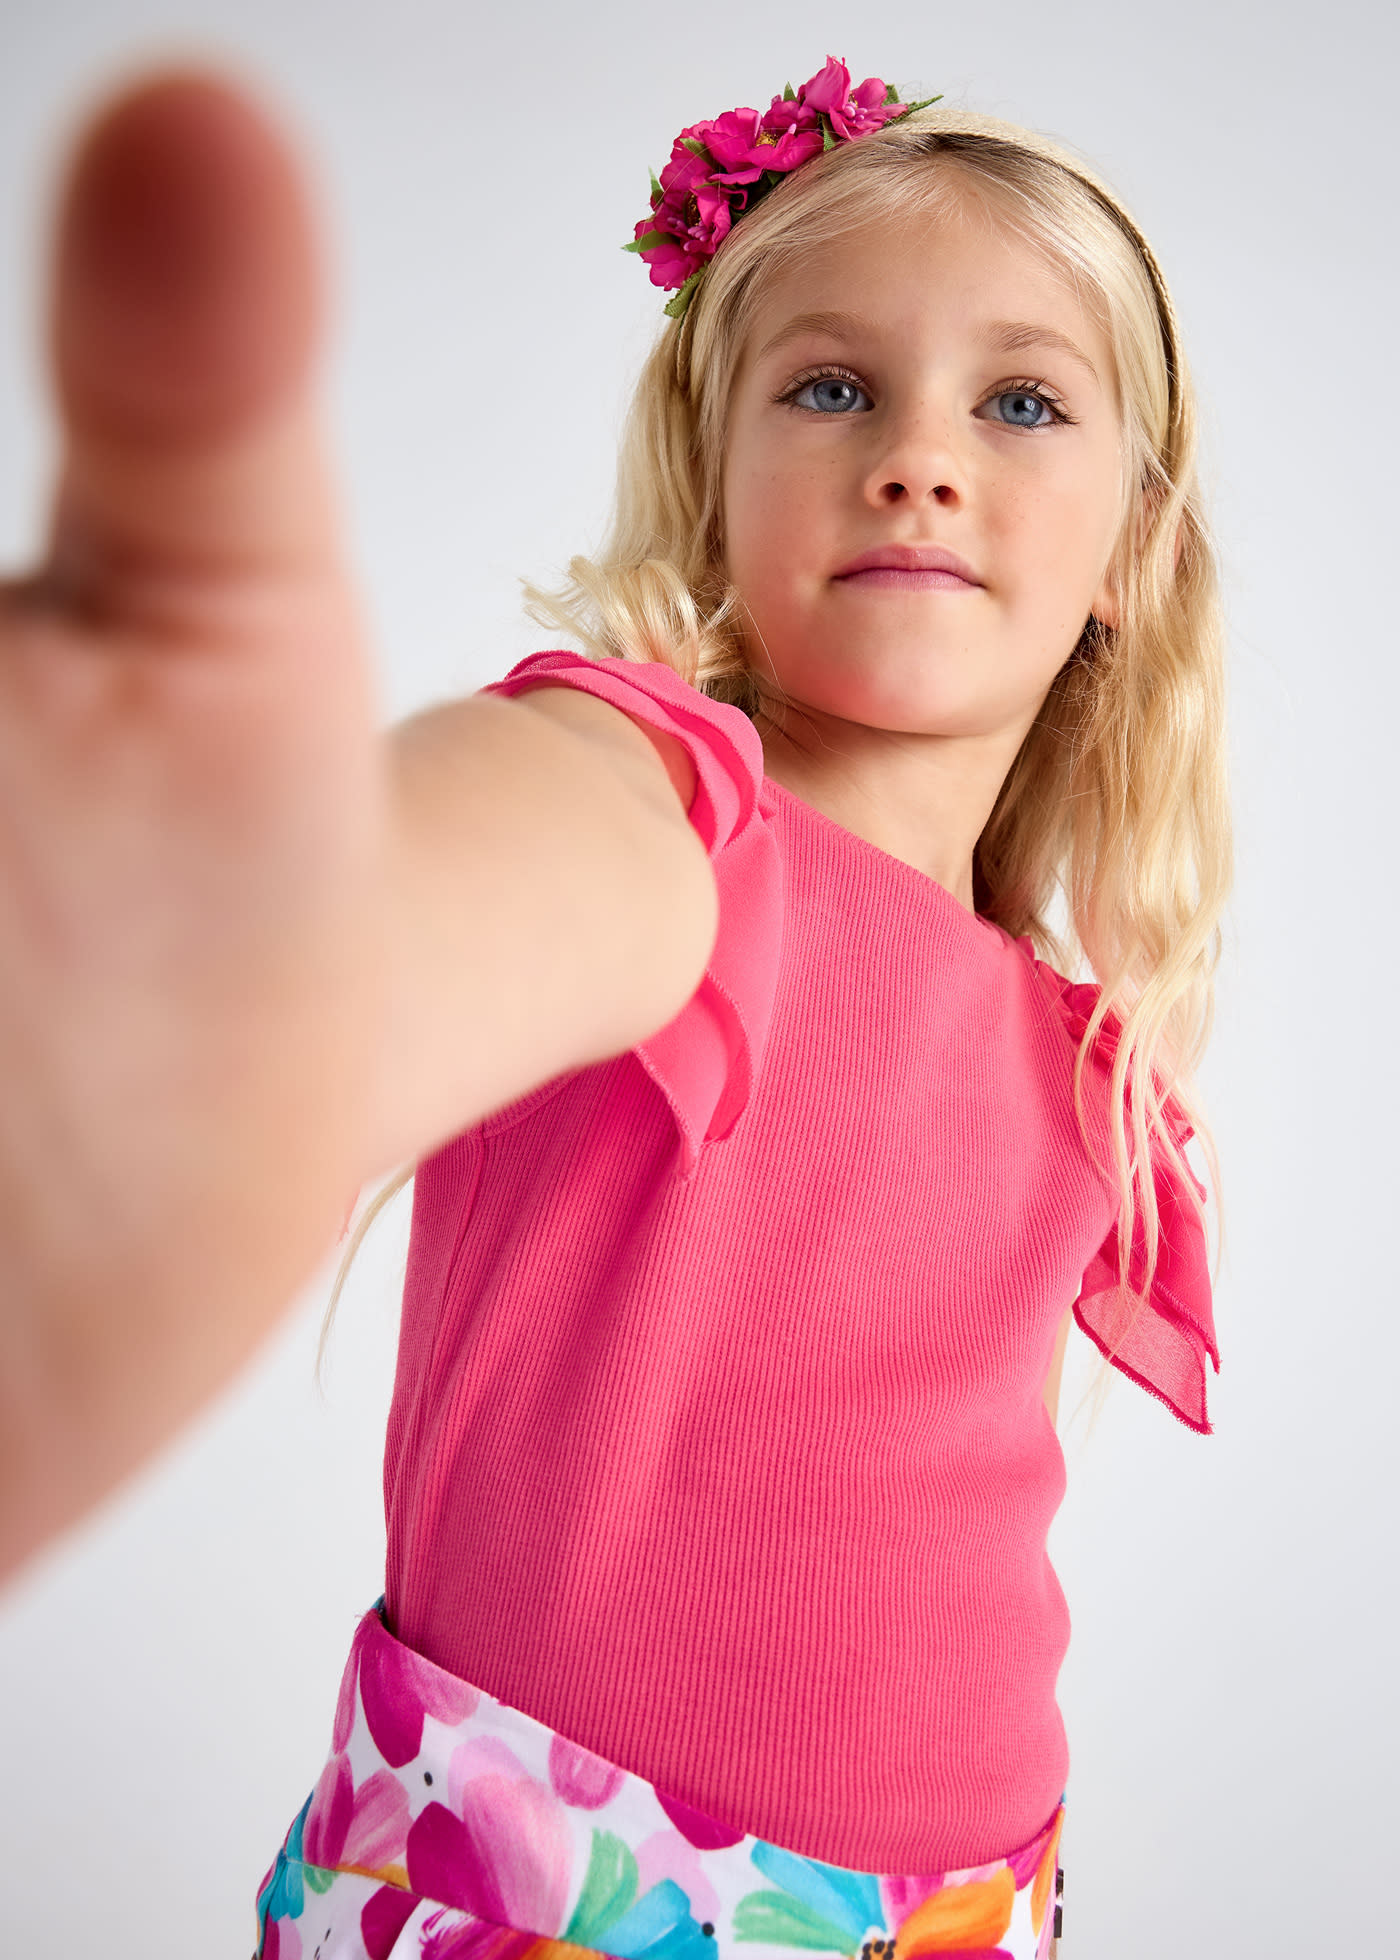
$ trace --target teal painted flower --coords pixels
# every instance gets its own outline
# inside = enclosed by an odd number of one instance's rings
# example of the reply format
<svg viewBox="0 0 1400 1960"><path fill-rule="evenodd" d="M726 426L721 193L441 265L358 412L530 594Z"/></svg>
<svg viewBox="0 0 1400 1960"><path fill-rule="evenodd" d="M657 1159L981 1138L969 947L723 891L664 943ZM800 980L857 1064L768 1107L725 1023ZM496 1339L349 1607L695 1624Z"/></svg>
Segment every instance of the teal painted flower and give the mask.
<svg viewBox="0 0 1400 1960"><path fill-rule="evenodd" d="M309 1796L292 1824L257 1902L257 1911L264 1940L269 1921L280 1919L299 1919L304 1909L305 1900L302 1862L304 1825L313 1798Z"/></svg>
<svg viewBox="0 0 1400 1960"><path fill-rule="evenodd" d="M639 1870L634 1852L612 1833L594 1829L589 1864L579 1899L560 1938L584 1947L602 1951L621 1960L714 1960L713 1928L708 1936L692 1915L687 1895L673 1879L662 1879L638 1898Z"/></svg>
<svg viewBox="0 0 1400 1960"><path fill-rule="evenodd" d="M871 1875L844 1871L758 1841L750 1852L754 1865L778 1889L752 1892L738 1902L734 1916L735 1940L782 1946L807 1951L855 1955L873 1934L877 1939L887 1934L878 1878Z"/></svg>
<svg viewBox="0 0 1400 1960"><path fill-rule="evenodd" d="M912 1881L849 1872L758 1842L750 1854L755 1865L777 1889L748 1894L735 1908L735 1939L870 1960L932 1960L935 1955L966 1960L1010 1960L999 1942L1011 1925L1017 1880L1007 1859L950 1884L939 1874Z"/></svg>

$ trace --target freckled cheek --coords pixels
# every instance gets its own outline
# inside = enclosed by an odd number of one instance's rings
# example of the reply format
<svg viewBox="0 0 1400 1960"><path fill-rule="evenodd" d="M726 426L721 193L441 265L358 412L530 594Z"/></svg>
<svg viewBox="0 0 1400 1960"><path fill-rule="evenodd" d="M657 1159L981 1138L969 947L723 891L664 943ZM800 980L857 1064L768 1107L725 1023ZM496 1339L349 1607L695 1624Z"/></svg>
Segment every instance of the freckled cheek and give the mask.
<svg viewBox="0 0 1400 1960"><path fill-rule="evenodd" d="M811 557L811 527L803 505L786 480L770 475L735 487L726 502L727 560L729 575L751 606L785 602L802 581L807 559Z"/></svg>
<svg viewBox="0 0 1400 1960"><path fill-rule="evenodd" d="M1050 494L1022 494L1008 498L1003 506L995 557L1003 593L1017 612L1067 618L1078 611L1081 597L1097 588L1100 572L1100 525L1096 520L1093 499L1078 485Z"/></svg>

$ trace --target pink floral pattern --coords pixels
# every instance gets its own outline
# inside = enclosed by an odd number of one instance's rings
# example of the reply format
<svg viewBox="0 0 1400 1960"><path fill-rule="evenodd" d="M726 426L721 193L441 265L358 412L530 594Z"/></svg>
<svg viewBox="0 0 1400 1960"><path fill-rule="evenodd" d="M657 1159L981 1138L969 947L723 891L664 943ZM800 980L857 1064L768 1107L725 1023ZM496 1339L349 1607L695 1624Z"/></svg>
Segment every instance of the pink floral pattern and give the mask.
<svg viewBox="0 0 1400 1960"><path fill-rule="evenodd" d="M595 1810L605 1805L621 1786L626 1773L589 1751L557 1734L552 1737L549 1750L549 1776L551 1785L564 1803L580 1809Z"/></svg>
<svg viewBox="0 0 1400 1960"><path fill-rule="evenodd" d="M318 1780L304 1832L304 1856L311 1865L372 1871L396 1862L408 1834L408 1798L399 1779L389 1768L375 1772L356 1788L349 1759L341 1753L331 1757Z"/></svg>
<svg viewBox="0 0 1400 1960"><path fill-rule="evenodd" d="M1045 1960L1053 1934L1052 1883L1057 1876L1060 1809L1030 1844L976 1871L893 1876L850 1872L765 1843L653 1786L433 1666L392 1638L377 1607L364 1616L352 1645L333 1726L332 1753L258 1895L258 1960L517 1960L793 1960L797 1953L899 1960L955 1951L970 1960Z"/></svg>

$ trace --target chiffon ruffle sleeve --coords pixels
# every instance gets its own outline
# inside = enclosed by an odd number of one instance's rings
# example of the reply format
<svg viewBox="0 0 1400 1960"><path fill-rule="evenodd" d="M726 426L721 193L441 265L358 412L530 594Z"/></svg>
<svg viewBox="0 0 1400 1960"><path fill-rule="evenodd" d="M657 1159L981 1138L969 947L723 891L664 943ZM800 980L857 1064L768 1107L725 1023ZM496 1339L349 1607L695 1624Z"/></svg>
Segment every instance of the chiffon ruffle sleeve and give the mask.
<svg viewBox="0 0 1400 1960"><path fill-rule="evenodd" d="M549 650L520 661L503 679L479 691L509 697L541 684L574 685L682 742L695 766L697 786L688 817L710 856L720 899L716 942L696 992L673 1020L633 1051L670 1103L678 1130L684 1174L694 1168L703 1145L727 1137L750 1100L772 1016L781 940L782 872L780 855L758 802L764 756L758 734L741 709L709 699L664 664Z"/></svg>
<svg viewBox="0 0 1400 1960"><path fill-rule="evenodd" d="M1116 1369L1167 1405L1187 1425L1202 1434L1212 1433L1207 1411L1207 1362L1218 1373L1220 1364L1214 1320L1209 1250L1202 1211L1207 1192L1188 1167L1184 1178L1161 1149L1153 1154L1153 1179L1159 1222L1157 1258L1145 1302L1140 1299L1147 1263L1146 1231L1140 1212L1135 1221L1126 1285L1116 1220L1088 1264L1073 1312L1080 1326ZM1097 985L1071 983L1036 962L1057 991L1064 1021L1077 1050L1100 995ZM1194 1131L1177 1101L1169 1097L1163 1113L1171 1137L1182 1157ZM1116 1047L1118 1025L1111 1015L1104 1023L1096 1048L1095 1066L1105 1084Z"/></svg>

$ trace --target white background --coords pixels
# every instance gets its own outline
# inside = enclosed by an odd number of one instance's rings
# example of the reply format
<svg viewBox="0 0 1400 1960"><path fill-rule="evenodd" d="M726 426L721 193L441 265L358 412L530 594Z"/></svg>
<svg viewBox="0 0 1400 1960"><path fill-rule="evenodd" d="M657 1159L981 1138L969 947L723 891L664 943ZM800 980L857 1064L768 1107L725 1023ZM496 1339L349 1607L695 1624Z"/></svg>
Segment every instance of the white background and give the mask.
<svg viewBox="0 0 1400 1960"><path fill-rule="evenodd" d="M1206 408L1207 459L1229 593L1239 866L1208 1086L1227 1177L1227 1251L1218 1304L1224 1362L1208 1441L1123 1384L1093 1433L1064 1422L1071 1490L1051 1543L1076 1624L1061 1691L1073 1749L1064 1960L1400 1955L1396 1794L1396 1014L1395 820L1397 418L1393 7L1095 0L967 6L888 0L880 9L762 4L467 5L1 0L0 37L0 554L17 563L36 545L51 454L38 347L42 221L63 136L95 85L150 51L200 47L246 66L293 121L316 170L333 242L339 310L327 378L358 558L380 639L385 719L492 680L542 639L518 614L516 576L549 576L600 534L620 407L658 311L640 264L619 250L680 125L800 81L833 52L868 73L1038 126L1086 152L1136 209L1171 278ZM322 1763L342 1658L357 1614L380 1591L383 1544L378 1475L410 1203L406 1190L377 1226L343 1301L325 1396L311 1377L328 1267L248 1376L154 1469L26 1574L0 1604L0 1811L6 1956L247 1960L256 1885ZM1072 1358L1067 1411L1090 1370Z"/></svg>

